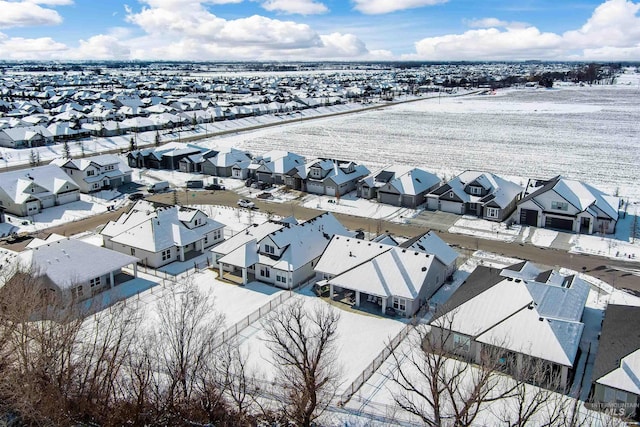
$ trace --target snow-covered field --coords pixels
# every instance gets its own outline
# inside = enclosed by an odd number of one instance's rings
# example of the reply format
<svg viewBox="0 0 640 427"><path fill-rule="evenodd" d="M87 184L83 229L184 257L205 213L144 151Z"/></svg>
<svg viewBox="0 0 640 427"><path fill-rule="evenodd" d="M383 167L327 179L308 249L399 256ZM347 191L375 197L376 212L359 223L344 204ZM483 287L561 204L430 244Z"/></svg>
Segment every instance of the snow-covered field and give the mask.
<svg viewBox="0 0 640 427"><path fill-rule="evenodd" d="M485 170L503 175L540 178L549 178L559 174L587 182L606 192L614 193L617 188L621 196L640 200L640 188L637 184L637 170L640 163L640 98L636 85L587 87L565 86L554 89L508 89L493 95L454 98L430 99L346 116L327 118L214 139L214 144L229 145L259 153L274 149L288 150L310 157L324 156L359 161L370 167L392 164L404 164L421 166L447 177L467 169Z"/></svg>

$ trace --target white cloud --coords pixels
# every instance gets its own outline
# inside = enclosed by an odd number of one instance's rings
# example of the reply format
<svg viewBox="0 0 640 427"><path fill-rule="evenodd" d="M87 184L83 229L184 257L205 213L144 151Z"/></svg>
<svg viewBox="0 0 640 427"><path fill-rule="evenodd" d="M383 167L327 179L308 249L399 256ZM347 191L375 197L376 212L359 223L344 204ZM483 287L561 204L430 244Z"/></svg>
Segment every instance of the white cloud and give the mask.
<svg viewBox="0 0 640 427"><path fill-rule="evenodd" d="M403 10L446 3L449 0L353 0L355 4L354 9L366 14L383 14Z"/></svg>
<svg viewBox="0 0 640 427"><path fill-rule="evenodd" d="M25 0L26 3L40 4L44 5L53 6L60 6L71 5L75 2L72 0Z"/></svg>
<svg viewBox="0 0 640 427"><path fill-rule="evenodd" d="M56 25L62 23L62 17L55 10L41 7L37 4L29 2L9 2L0 0L0 9L2 12L0 15L0 28L48 25Z"/></svg>
<svg viewBox="0 0 640 427"><path fill-rule="evenodd" d="M335 33L327 35L320 35L308 25L288 20L282 20L256 15L238 19L223 19L209 12L202 1L194 0L144 0L148 6L136 12L127 7L127 21L140 27L146 34L128 42L131 58L148 59L246 59L253 60L276 59L359 58L368 55L366 45L354 35Z"/></svg>
<svg viewBox="0 0 640 427"><path fill-rule="evenodd" d="M0 57L7 59L23 60L26 59L48 59L58 57L59 54L66 52L68 48L65 44L59 43L48 37L35 38L10 37L0 32Z"/></svg>
<svg viewBox="0 0 640 427"><path fill-rule="evenodd" d="M640 47L640 4L629 0L608 0L596 8L590 18L580 29L559 34L539 31L536 27L520 23L509 23L495 18L467 21L482 29L470 30L461 34L454 34L425 38L415 43L416 53L403 56L403 59L440 60L493 60L552 59L602 59L613 60L638 59Z"/></svg>
<svg viewBox="0 0 640 427"><path fill-rule="evenodd" d="M270 11L281 12L291 14L298 14L305 15L320 14L328 12L329 10L323 3L319 3L312 0L267 0L262 3L262 6L265 10Z"/></svg>
<svg viewBox="0 0 640 427"><path fill-rule="evenodd" d="M597 7L588 21L578 30L564 33L563 38L576 48L597 48L605 46L623 48L640 43L640 18L637 14L640 10L640 3L623 0L609 0Z"/></svg>
<svg viewBox="0 0 640 427"><path fill-rule="evenodd" d="M488 18L466 20L462 21L469 27L474 28L526 28L532 25L523 22L513 21L504 21L497 18L490 17Z"/></svg>
<svg viewBox="0 0 640 427"><path fill-rule="evenodd" d="M71 51L67 54L69 59L99 59L103 60L116 59L129 59L130 49L116 37L112 35L103 35L101 34L93 36L86 40L80 40L78 48Z"/></svg>

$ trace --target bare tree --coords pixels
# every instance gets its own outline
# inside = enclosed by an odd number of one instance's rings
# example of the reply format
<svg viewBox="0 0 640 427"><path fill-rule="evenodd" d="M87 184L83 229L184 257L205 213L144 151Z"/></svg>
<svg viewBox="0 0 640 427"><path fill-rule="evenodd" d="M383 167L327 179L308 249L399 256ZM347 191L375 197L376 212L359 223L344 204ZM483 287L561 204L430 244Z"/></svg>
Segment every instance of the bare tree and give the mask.
<svg viewBox="0 0 640 427"><path fill-rule="evenodd" d="M223 323L223 316L214 310L213 302L195 286L188 281L173 287L159 300L157 313L158 317L157 327L154 332L156 336L158 353L157 358L161 367L166 386L164 395L168 411L180 412L191 405L205 388L215 383L215 379L209 375L214 372L212 365L215 361L221 327Z"/></svg>
<svg viewBox="0 0 640 427"><path fill-rule="evenodd" d="M511 396L515 389L515 384L507 385L504 380L500 354L495 351L500 346L493 346L482 349L479 363L473 364L470 356L471 342L463 340L454 340L450 327L453 321L453 315L447 314L440 318L440 329L424 325L418 325L405 342L391 352L395 367L389 374L389 378L401 390L394 395L395 402L399 407L422 420L425 425L434 427L447 425L464 426L472 425L479 413L492 402Z"/></svg>
<svg viewBox="0 0 640 427"><path fill-rule="evenodd" d="M272 362L278 373L277 381L283 392L284 415L299 426L308 427L328 406L335 396L339 381L339 371L336 360L336 349L337 329L340 316L330 305L318 305L313 308L305 307L304 300L296 298L291 302L270 313L265 322L266 343L273 356Z"/></svg>

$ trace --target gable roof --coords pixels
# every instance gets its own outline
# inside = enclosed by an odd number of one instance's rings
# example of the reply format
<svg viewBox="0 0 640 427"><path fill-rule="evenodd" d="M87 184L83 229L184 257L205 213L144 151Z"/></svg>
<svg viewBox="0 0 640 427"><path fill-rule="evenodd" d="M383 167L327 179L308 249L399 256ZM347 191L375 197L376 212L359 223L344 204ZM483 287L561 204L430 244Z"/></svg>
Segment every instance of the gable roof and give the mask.
<svg viewBox="0 0 640 427"><path fill-rule="evenodd" d="M497 346L543 359L567 366L572 366L576 356L584 326L580 321L589 291L589 285L573 276L565 277L558 274L550 276L546 283L535 282L535 278L540 275L540 270L527 269L523 274L524 266L519 271L513 268L501 270L479 266L450 298L445 307L446 314L442 314L431 323L472 337L479 342ZM527 334L522 334L521 330L526 330Z"/></svg>
<svg viewBox="0 0 640 427"><path fill-rule="evenodd" d="M188 222L201 211L190 208L158 204L140 200L132 208L129 212L124 213L115 221L111 221L102 229L101 234L108 237L114 242L155 253L176 246L184 246L202 239L205 234L224 227L224 225L203 215L206 219L205 223L192 229L186 226L184 222Z"/></svg>
<svg viewBox="0 0 640 427"><path fill-rule="evenodd" d="M33 183L47 192L44 194L57 194L61 192L68 191L78 190L79 188L67 174L56 165L47 165L28 169L23 169L0 173L0 188L17 204L21 204L32 197L39 197L43 194L25 192Z"/></svg>
<svg viewBox="0 0 640 427"><path fill-rule="evenodd" d="M459 255L454 249L445 242L433 231L429 231L421 235L407 241L400 245L402 247L424 252L435 256L440 262L446 266L450 266L455 262Z"/></svg>
<svg viewBox="0 0 640 427"><path fill-rule="evenodd" d="M594 365L592 377L592 381L640 395L640 382L636 381L640 374L640 331L637 326L640 321L640 307L610 304L606 309L601 332L598 349Z"/></svg>
<svg viewBox="0 0 640 427"><path fill-rule="evenodd" d="M431 193L435 195L441 195L449 191L453 192L460 201L466 203L491 203L503 208L507 206L524 190L520 185L500 177L492 173L468 170L462 173L451 180ZM472 183L478 185L488 191L488 195L482 196L469 194L464 191L467 186Z"/></svg>
<svg viewBox="0 0 640 427"><path fill-rule="evenodd" d="M605 193L588 184L575 180L566 179L559 175L546 182L522 199L520 203L533 200L540 195L552 190L581 212L588 211L594 207L598 209L612 219L618 219L619 198ZM599 216L596 211L591 210L592 215Z"/></svg>
<svg viewBox="0 0 640 427"><path fill-rule="evenodd" d="M92 279L117 270L127 265L136 263L140 260L135 257L84 242L76 239L63 238L58 240L46 241L36 247L24 252L20 256L21 260L26 266L31 267L36 274L42 274L46 276L61 289L67 289L79 283L85 283Z"/></svg>

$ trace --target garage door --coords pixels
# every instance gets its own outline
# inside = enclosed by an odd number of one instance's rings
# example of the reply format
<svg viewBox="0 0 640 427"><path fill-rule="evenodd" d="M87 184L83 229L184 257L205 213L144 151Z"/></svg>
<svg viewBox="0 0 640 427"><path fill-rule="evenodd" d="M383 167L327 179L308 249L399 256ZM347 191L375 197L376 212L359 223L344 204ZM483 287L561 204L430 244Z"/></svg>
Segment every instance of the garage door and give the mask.
<svg viewBox="0 0 640 427"><path fill-rule="evenodd" d="M525 209L521 209L520 222L521 225L537 226L538 224L538 211L534 210Z"/></svg>
<svg viewBox="0 0 640 427"><path fill-rule="evenodd" d="M558 229L563 230L572 231L573 227L573 220L569 219L558 218L552 217L547 217L545 223L545 227L548 228Z"/></svg>
<svg viewBox="0 0 640 427"><path fill-rule="evenodd" d="M60 205L77 201L79 200L79 192L68 192L70 193L65 193L57 195L57 204Z"/></svg>
<svg viewBox="0 0 640 427"><path fill-rule="evenodd" d="M324 194L324 186L322 183L307 181L307 191L308 193L317 194Z"/></svg>
<svg viewBox="0 0 640 427"><path fill-rule="evenodd" d="M332 186L327 186L326 189L326 194L329 196L336 196L336 188Z"/></svg>
<svg viewBox="0 0 640 427"><path fill-rule="evenodd" d="M382 203L398 206L400 205L400 198L398 194L389 193L378 191L379 201Z"/></svg>

